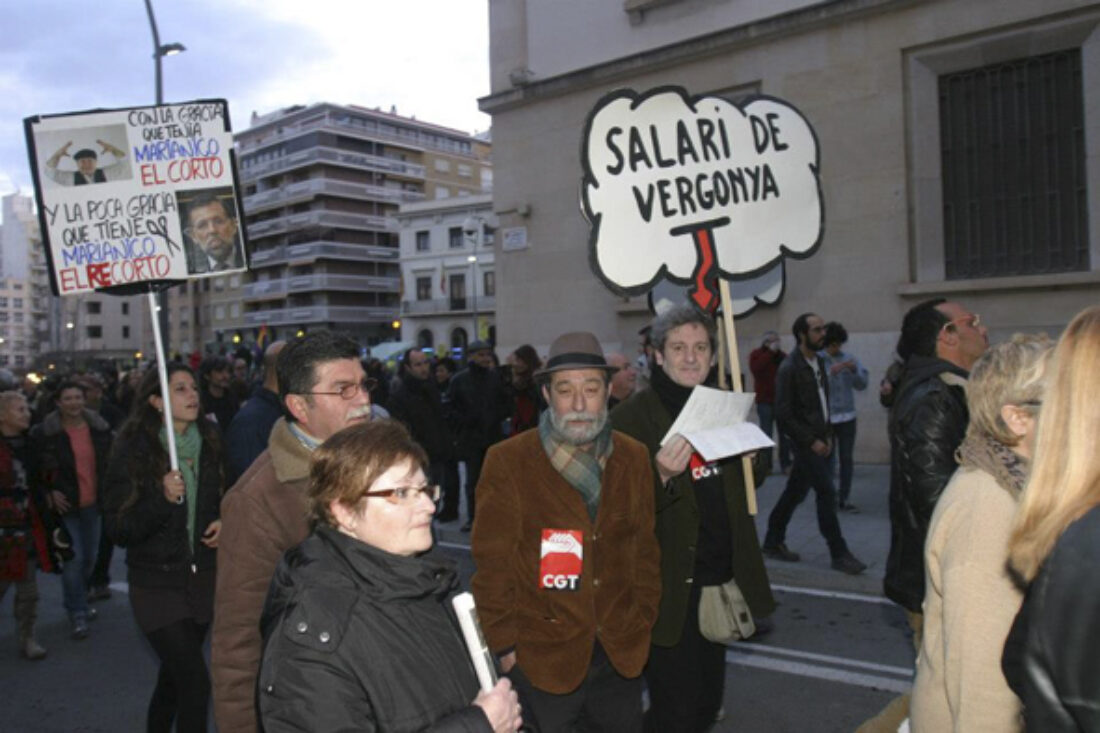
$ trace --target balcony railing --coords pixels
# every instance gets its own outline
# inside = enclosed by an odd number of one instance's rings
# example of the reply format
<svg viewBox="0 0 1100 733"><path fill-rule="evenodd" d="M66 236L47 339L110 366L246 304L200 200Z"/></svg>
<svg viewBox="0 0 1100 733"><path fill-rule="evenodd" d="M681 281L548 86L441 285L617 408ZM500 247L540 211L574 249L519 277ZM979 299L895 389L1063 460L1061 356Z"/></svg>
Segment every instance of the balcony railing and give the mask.
<svg viewBox="0 0 1100 733"><path fill-rule="evenodd" d="M252 237L260 237L313 227L330 227L350 229L396 231L397 225L395 219L376 215L329 211L310 211L258 221L253 221L246 224L248 235Z"/></svg>
<svg viewBox="0 0 1100 733"><path fill-rule="evenodd" d="M399 259L400 253L398 249L373 245L358 245L317 240L293 245L281 245L274 248L253 252L250 258L250 265L254 268L290 264L305 264L321 259L392 262Z"/></svg>
<svg viewBox="0 0 1100 733"><path fill-rule="evenodd" d="M445 297L426 300L407 300L402 302L401 310L403 315L420 315L471 312L474 304L473 298L464 297L460 298ZM495 296L479 295L476 300L476 305L479 312L486 312L495 310Z"/></svg>
<svg viewBox="0 0 1100 733"><path fill-rule="evenodd" d="M244 211L251 214L276 206L280 206L309 199L320 194L368 200L379 200L396 203L403 203L423 200L426 196L422 192L402 190L367 184L361 184L325 179L312 179L265 190L243 198Z"/></svg>
<svg viewBox="0 0 1100 733"><path fill-rule="evenodd" d="M333 322L337 323L360 324L367 322L385 323L397 316L396 309L387 307L329 306L308 306L306 307L294 307L247 312L243 315L246 326L257 326L264 325L275 326Z"/></svg>
<svg viewBox="0 0 1100 733"><path fill-rule="evenodd" d="M425 166L376 155L349 152L327 147L316 147L261 162L247 162L241 165L240 171L243 182L251 182L262 176L267 176L316 163L330 163L358 169L396 174L419 179L425 179Z"/></svg>
<svg viewBox="0 0 1100 733"><path fill-rule="evenodd" d="M369 276L322 273L254 282L244 286L243 291L245 299L257 300L283 296L289 293L298 293L314 291L398 292L400 288L400 280L396 275L392 278Z"/></svg>

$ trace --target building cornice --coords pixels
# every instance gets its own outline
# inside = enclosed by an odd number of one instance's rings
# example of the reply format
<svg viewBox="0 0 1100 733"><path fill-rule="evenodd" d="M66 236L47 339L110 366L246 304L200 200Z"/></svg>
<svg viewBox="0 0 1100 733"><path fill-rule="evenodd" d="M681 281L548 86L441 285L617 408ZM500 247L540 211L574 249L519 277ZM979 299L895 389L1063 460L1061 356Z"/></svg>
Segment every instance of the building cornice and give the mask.
<svg viewBox="0 0 1100 733"><path fill-rule="evenodd" d="M489 114L506 111L582 89L607 85L619 79L630 78L716 55L742 50L751 46L810 31L823 26L847 22L873 14L921 3L928 0L828 0L819 4L651 49L538 81L529 81L504 91L493 93L478 100L480 110Z"/></svg>

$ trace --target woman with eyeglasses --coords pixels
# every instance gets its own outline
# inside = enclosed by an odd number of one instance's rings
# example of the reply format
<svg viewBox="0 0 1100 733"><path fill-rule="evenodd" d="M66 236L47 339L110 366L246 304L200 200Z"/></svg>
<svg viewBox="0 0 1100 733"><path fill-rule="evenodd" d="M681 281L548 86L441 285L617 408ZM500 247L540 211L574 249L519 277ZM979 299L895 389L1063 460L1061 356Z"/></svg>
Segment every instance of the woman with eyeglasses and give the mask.
<svg viewBox="0 0 1100 733"><path fill-rule="evenodd" d="M1021 730L1020 703L1001 673L999 661L1006 636L1023 597L1006 568L1007 544L1034 447L1035 429L1044 385L1045 361L1053 345L1045 336L1018 335L990 349L975 363L965 387L970 419L966 435L956 454L960 464L937 502L932 516L924 550L925 568L924 627L910 709L912 731L994 731L1008 733Z"/></svg>
<svg viewBox="0 0 1100 733"><path fill-rule="evenodd" d="M384 420L353 425L326 440L311 456L309 498L314 531L302 544L286 553L272 580L262 619L264 650L258 685L259 708L264 731L491 731L501 733L517 730L521 723L519 703L506 678L488 693L480 691L466 647L449 606L459 582L453 564L432 551L432 518L440 487L428 484L425 473L428 457L399 422Z"/></svg>
<svg viewBox="0 0 1100 733"><path fill-rule="evenodd" d="M180 469L170 470L159 375L155 368L145 375L135 395L132 411L115 440L107 474L104 514L105 529L114 543L127 549L129 598L136 621L160 659L160 666L147 717L147 730L187 732L206 730L211 682L202 650L213 615L216 551L221 526L220 508L225 476L224 456L217 427L200 415L200 396L193 373L183 364L173 362L166 366L174 438Z"/></svg>

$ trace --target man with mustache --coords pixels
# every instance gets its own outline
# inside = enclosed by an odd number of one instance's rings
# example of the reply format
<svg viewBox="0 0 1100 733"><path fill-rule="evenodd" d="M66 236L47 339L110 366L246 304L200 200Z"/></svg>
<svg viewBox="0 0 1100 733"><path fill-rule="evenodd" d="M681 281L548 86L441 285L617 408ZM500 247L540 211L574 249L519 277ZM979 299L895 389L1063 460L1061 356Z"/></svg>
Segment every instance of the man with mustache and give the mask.
<svg viewBox="0 0 1100 733"><path fill-rule="evenodd" d="M650 630L656 618L660 591L659 551L654 530L653 478L647 448L635 439L611 429L607 414L610 376L617 369L607 364L597 339L591 333L569 333L554 340L545 367L534 373L549 408L541 414L538 430L528 430L489 449L478 486L479 508L473 527L472 549L477 569L471 583L487 642L524 700L524 715L542 731L592 730L633 732L642 729L642 669L649 651Z"/></svg>
<svg viewBox="0 0 1100 733"><path fill-rule="evenodd" d="M304 540L309 533L307 497L310 456L314 449L342 428L370 418L372 380L368 380L361 365L359 344L345 336L321 329L285 345L276 360L279 394L286 414L273 426L266 451L260 454L224 498L221 507L222 529L219 537L217 586L211 651L215 718L220 731L256 731L255 686L262 650L259 620L274 569L284 552Z"/></svg>

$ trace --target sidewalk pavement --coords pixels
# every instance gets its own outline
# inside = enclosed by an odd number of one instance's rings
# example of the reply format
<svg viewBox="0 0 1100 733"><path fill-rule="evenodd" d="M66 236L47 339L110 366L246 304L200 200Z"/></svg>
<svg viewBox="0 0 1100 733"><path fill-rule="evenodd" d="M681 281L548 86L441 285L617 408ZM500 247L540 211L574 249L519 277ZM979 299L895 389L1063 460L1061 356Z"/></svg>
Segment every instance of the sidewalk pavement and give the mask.
<svg viewBox="0 0 1100 733"><path fill-rule="evenodd" d="M765 558L770 581L774 585L784 585L881 596L885 564L890 542L888 499L889 485L889 464L855 464L850 500L859 510L858 514L838 512L842 531L852 553L869 567L862 575L851 576L832 569L827 546L817 527L814 492L810 491L796 510L787 529L786 542L788 548L802 556L800 562L791 563ZM762 541L766 533L768 515L786 486L787 476L777 472L772 474L757 490L758 513L755 519L758 537ZM462 515L457 521L436 525L437 541L469 547L470 534L458 531L465 519L465 508L463 499Z"/></svg>
<svg viewBox="0 0 1100 733"><path fill-rule="evenodd" d="M850 501L859 509L859 513L837 512L842 532L852 554L868 566L862 575L852 576L832 569L827 545L817 526L815 495L811 489L792 517L786 533L786 546L802 556L800 562L792 563L765 558L771 584L816 588L881 596L886 559L890 544L890 527L888 503L890 468L888 464L855 464ZM757 490L758 513L755 519L758 536L762 542L766 534L768 517L786 486L787 476L777 472L772 474Z"/></svg>

